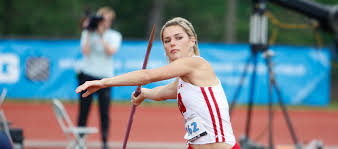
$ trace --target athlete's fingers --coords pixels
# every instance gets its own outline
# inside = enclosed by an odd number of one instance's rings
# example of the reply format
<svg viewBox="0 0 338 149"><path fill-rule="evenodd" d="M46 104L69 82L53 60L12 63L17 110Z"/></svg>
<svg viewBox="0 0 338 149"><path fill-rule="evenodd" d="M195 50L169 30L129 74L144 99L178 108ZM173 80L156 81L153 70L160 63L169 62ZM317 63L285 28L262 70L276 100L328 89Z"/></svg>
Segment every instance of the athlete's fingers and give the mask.
<svg viewBox="0 0 338 149"><path fill-rule="evenodd" d="M88 87L89 81L87 81L81 85L78 87L77 86L76 93L79 93L87 89Z"/></svg>
<svg viewBox="0 0 338 149"><path fill-rule="evenodd" d="M134 97L135 92L133 92L131 96L131 103L135 105L137 105L137 102L135 96Z"/></svg>
<svg viewBox="0 0 338 149"><path fill-rule="evenodd" d="M82 97L86 97L90 95L91 93L90 89L89 91L88 89L86 92L82 94Z"/></svg>
<svg viewBox="0 0 338 149"><path fill-rule="evenodd" d="M137 106L138 104L133 98L131 101L132 104Z"/></svg>
<svg viewBox="0 0 338 149"><path fill-rule="evenodd" d="M88 91L86 91L86 92L82 94L83 99L84 98L88 96Z"/></svg>
<svg viewBox="0 0 338 149"><path fill-rule="evenodd" d="M87 81L81 85L76 89L76 93L79 93L86 90L91 87L95 86L98 84L94 81Z"/></svg>
<svg viewBox="0 0 338 149"><path fill-rule="evenodd" d="M138 102L137 104L135 100L131 100L131 103L136 106L138 105Z"/></svg>
<svg viewBox="0 0 338 149"><path fill-rule="evenodd" d="M100 87L94 86L89 86L86 91L86 92L81 96L86 97L92 94L100 89Z"/></svg>
<svg viewBox="0 0 338 149"><path fill-rule="evenodd" d="M76 93L80 93L83 89L81 88L83 88L81 84L80 86L77 87L75 91Z"/></svg>
<svg viewBox="0 0 338 149"><path fill-rule="evenodd" d="M135 97L134 93L135 95L135 92L133 92L131 96L131 103L136 106L140 105L141 104L143 100L142 101L141 96Z"/></svg>

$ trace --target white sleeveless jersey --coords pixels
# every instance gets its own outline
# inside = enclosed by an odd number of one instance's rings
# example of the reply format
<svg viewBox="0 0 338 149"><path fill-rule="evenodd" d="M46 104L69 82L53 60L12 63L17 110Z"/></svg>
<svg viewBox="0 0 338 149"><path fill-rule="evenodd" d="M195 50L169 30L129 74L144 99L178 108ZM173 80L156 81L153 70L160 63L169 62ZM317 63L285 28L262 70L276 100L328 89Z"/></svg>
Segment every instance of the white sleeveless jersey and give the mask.
<svg viewBox="0 0 338 149"><path fill-rule="evenodd" d="M177 89L177 100L179 108L186 121L194 116L199 116L203 120L207 133L207 135L201 137L193 141L188 141L189 144L205 144L219 142L224 142L231 145L235 145L236 141L233 133L232 128L230 121L229 110L227 99L224 92L220 80L218 85L209 87L199 87L183 81L180 77Z"/></svg>

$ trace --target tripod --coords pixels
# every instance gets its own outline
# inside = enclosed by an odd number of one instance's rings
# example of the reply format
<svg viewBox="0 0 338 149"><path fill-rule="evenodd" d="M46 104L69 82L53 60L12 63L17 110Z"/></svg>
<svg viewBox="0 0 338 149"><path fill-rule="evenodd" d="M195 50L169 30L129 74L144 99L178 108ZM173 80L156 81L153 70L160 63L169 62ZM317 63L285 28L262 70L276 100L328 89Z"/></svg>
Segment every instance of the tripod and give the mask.
<svg viewBox="0 0 338 149"><path fill-rule="evenodd" d="M272 101L272 89L274 88L278 96L278 102L286 121L294 143L296 148L296 149L300 149L301 145L299 144L294 130L286 108L283 102L280 90L275 79L274 74L272 69L273 65L271 61L271 57L273 56L273 52L268 50L267 37L267 17L264 15L265 11L265 0L253 0L253 15L251 16L250 27L250 37L251 55L248 59L244 68L240 81L239 86L236 88L233 100L230 107L230 116L235 105L239 95L245 77L247 73L250 62L252 61L253 67L253 71L251 77L250 84L249 99L246 123L245 133L245 137L243 142L241 145L243 149L258 148L263 148L261 147L255 147L249 144L248 139L250 135L250 129L253 101L254 94L256 73L257 66L257 62L259 51L263 54L268 71L269 87L268 96L269 100L268 109L269 114L268 115L268 148L273 149L274 148L273 141L273 137L272 122L273 118Z"/></svg>

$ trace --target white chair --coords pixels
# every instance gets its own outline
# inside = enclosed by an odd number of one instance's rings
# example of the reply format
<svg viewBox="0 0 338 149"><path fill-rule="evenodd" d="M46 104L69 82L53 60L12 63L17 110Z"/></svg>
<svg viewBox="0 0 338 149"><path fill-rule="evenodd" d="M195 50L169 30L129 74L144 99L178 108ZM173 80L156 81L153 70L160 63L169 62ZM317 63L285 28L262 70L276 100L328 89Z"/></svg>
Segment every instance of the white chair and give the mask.
<svg viewBox="0 0 338 149"><path fill-rule="evenodd" d="M56 118L61 128L65 134L69 142L68 146L67 144L67 149L73 148L78 149L86 149L85 140L87 135L90 134L96 133L98 132L97 128L93 127L75 127L72 122L67 113L63 105L59 100L55 99L53 101L53 108L56 115Z"/></svg>
<svg viewBox="0 0 338 149"><path fill-rule="evenodd" d="M3 90L0 97L0 117L2 126L2 130L4 130L4 131L8 137L12 145L13 143L10 133L9 129L8 124L1 106L5 99L7 91L6 87L4 90L3 88Z"/></svg>

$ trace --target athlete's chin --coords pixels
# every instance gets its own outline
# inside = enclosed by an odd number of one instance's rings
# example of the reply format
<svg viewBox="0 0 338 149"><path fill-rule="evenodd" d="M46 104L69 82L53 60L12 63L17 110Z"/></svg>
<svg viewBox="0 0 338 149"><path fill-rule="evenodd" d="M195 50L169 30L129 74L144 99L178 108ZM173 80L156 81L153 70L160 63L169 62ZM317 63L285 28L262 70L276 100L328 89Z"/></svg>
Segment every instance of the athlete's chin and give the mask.
<svg viewBox="0 0 338 149"><path fill-rule="evenodd" d="M172 62L180 58L182 56L177 55L173 55L169 57L170 61Z"/></svg>
<svg viewBox="0 0 338 149"><path fill-rule="evenodd" d="M170 60L169 58L170 62L172 62L178 59L176 58L170 58Z"/></svg>

